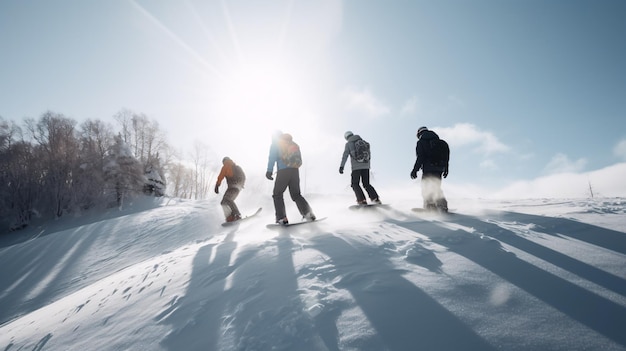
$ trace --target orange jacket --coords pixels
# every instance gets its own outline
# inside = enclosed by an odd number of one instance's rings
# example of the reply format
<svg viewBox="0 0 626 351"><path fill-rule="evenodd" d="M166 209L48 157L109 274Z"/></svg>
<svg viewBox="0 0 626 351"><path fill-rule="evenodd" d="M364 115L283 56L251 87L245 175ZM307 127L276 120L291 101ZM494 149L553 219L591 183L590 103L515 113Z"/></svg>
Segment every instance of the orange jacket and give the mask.
<svg viewBox="0 0 626 351"><path fill-rule="evenodd" d="M216 185L218 188L225 177L229 186L243 186L242 182L246 181L242 174L235 177L234 167L237 165L232 160L228 159L224 161L224 163L218 176Z"/></svg>

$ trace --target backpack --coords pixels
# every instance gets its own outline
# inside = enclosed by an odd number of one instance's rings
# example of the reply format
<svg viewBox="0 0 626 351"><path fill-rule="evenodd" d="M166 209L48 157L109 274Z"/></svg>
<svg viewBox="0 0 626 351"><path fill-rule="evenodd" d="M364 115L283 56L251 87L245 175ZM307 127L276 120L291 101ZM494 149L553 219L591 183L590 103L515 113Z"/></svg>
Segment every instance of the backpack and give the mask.
<svg viewBox="0 0 626 351"><path fill-rule="evenodd" d="M233 168L233 184L238 184L242 186L245 184L246 177L244 172L242 168L238 165L234 165Z"/></svg>
<svg viewBox="0 0 626 351"><path fill-rule="evenodd" d="M366 141L362 139L359 139L354 142L355 151L354 160L361 163L365 163L370 161L370 144Z"/></svg>
<svg viewBox="0 0 626 351"><path fill-rule="evenodd" d="M449 161L449 146L445 140L441 139L433 139L426 145L430 146L427 149L427 159L429 163L433 165L442 167L442 169L446 167Z"/></svg>
<svg viewBox="0 0 626 351"><path fill-rule="evenodd" d="M280 139L278 144L279 148L279 154L280 158L285 165L289 168L299 168L302 164L302 159L300 149L298 144L293 141L291 135L287 134L283 134Z"/></svg>

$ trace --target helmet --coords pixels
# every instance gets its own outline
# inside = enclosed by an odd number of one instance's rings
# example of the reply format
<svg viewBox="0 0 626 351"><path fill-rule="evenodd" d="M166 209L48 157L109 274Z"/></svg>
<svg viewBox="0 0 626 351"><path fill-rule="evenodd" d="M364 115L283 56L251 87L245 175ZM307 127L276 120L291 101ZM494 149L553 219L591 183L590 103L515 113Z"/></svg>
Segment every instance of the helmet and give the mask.
<svg viewBox="0 0 626 351"><path fill-rule="evenodd" d="M227 161L231 161L232 160L228 157L224 157L222 161L223 164L227 162Z"/></svg>
<svg viewBox="0 0 626 351"><path fill-rule="evenodd" d="M346 140L352 136L353 136L353 133L351 131L347 131L344 133L344 137Z"/></svg>
<svg viewBox="0 0 626 351"><path fill-rule="evenodd" d="M428 131L428 128L424 126L423 126L419 128L417 132L417 137L419 138L423 132Z"/></svg>

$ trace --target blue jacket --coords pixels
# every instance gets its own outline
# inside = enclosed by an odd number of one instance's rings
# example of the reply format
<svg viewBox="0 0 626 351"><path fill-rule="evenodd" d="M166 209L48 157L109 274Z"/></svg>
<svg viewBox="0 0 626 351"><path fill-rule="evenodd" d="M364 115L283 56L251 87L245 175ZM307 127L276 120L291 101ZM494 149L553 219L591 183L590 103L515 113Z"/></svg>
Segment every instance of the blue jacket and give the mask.
<svg viewBox="0 0 626 351"><path fill-rule="evenodd" d="M269 151L268 161L267 168L267 172L273 172L274 166L274 164L276 164L277 170L288 168L281 159L280 157L278 143L278 139L273 139Z"/></svg>

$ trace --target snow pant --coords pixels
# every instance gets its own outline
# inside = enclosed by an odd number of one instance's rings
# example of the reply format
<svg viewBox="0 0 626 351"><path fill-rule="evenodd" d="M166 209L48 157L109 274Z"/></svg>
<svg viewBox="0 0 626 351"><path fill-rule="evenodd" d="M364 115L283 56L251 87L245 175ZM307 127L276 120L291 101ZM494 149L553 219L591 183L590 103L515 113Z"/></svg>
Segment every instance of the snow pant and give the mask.
<svg viewBox="0 0 626 351"><path fill-rule="evenodd" d="M446 211L448 210L447 201L445 197L441 188L442 178L441 180L442 174L441 172L433 173L423 173L421 181L421 186L423 201L423 205L424 209L431 210L439 210Z"/></svg>
<svg viewBox="0 0 626 351"><path fill-rule="evenodd" d="M370 183L370 174L369 169L360 169L358 170L353 170L351 174L351 186L357 198L357 202L361 202L365 200L365 195L360 185L361 181L365 189L370 199L374 200L378 199L378 195L375 189Z"/></svg>
<svg viewBox="0 0 626 351"><path fill-rule="evenodd" d="M277 221L286 217L286 212L283 194L288 187L289 191L292 200L296 203L298 210L303 217L311 211L309 204L301 194L300 185L299 170L296 168L286 168L284 169L278 170L274 184L273 195L272 194L275 209L275 213Z"/></svg>
<svg viewBox="0 0 626 351"><path fill-rule="evenodd" d="M226 220L231 215L235 216L239 216L241 215L237 206L234 201L238 196L240 192L240 189L236 187L228 187L223 196L221 203L220 203L223 209Z"/></svg>

